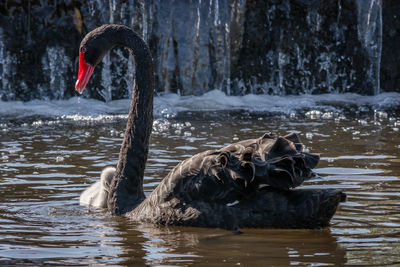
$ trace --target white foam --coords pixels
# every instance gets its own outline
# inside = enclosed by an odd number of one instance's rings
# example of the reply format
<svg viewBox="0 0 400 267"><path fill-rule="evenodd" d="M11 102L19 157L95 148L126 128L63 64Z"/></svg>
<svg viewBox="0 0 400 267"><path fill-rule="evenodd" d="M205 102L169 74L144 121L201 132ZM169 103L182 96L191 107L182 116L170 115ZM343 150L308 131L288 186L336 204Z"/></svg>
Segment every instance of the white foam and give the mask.
<svg viewBox="0 0 400 267"><path fill-rule="evenodd" d="M302 109L328 109L337 110L344 105L369 106L375 109L380 109L385 110L400 106L400 94L395 92L381 94L373 96L362 96L358 94L349 93L343 94L300 95L289 95L285 96L267 95L257 95L251 94L243 96L227 96L221 91L217 90L213 90L201 96L186 96L180 97L174 94L170 94L155 98L155 107L159 106L166 107L176 112L184 111L221 110L235 110L242 109L255 112L265 112L289 114L294 111Z"/></svg>
<svg viewBox="0 0 400 267"><path fill-rule="evenodd" d="M389 110L400 107L400 94L392 92L390 93L383 93L373 96L363 96L356 94L349 93L343 94L334 94L286 96L257 95L251 94L243 96L228 96L218 90L213 90L201 96L179 96L175 94L167 94L160 96L156 96L154 102L154 111L156 117L174 117L177 113L185 111L197 111L246 110L250 112L257 112L290 114L297 111L324 110L339 112L346 106L356 106L362 109L365 105L372 109L381 110ZM0 100L0 117L5 118L21 118L33 116L60 117L73 120L80 120L113 119L116 117L124 118L128 112L130 103L130 99L118 100L104 102L97 100L74 97L67 100L35 100L27 102L15 101L5 102Z"/></svg>

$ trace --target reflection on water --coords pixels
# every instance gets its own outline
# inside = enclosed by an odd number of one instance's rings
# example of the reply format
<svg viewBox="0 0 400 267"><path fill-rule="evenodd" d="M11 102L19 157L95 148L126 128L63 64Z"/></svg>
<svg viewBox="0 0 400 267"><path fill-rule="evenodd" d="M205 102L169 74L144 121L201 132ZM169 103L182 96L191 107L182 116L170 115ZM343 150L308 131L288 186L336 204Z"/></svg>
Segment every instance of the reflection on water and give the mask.
<svg viewBox="0 0 400 267"><path fill-rule="evenodd" d="M214 266L223 265L322 265L393 264L400 263L400 166L399 162L400 140L399 134L400 118L389 114L352 118L341 115L316 112L283 116L252 115L248 113L186 112L178 115L160 117L155 121L150 146L150 153L145 175L145 190L148 195L172 167L182 160L198 152L223 146L237 140L258 137L267 130L279 133L295 132L299 134L309 150L321 154L321 161L317 170L321 176L304 184L303 188L342 188L348 193L348 201L342 204L328 229L316 230L276 230L244 229L241 235L218 229L183 228L133 224L123 218L113 217L102 211L90 209L78 205L80 193L90 184L97 180L102 168L116 164L125 122L126 116L107 116L100 119L82 117L9 119L0 123L0 264L93 264L120 265L138 264L179 266L202 263Z"/></svg>

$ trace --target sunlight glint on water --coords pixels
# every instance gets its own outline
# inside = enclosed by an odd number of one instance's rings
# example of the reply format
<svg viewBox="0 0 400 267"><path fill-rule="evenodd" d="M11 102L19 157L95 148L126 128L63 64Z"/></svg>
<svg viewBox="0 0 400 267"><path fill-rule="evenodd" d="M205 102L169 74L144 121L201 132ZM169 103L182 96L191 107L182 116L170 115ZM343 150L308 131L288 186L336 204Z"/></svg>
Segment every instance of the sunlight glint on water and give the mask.
<svg viewBox="0 0 400 267"><path fill-rule="evenodd" d="M269 130L283 135L290 131L299 133L308 150L322 155L317 170L321 176L304 184L303 188L342 188L348 193L348 200L341 205L329 228L321 230L266 230L244 229L242 235L234 235L224 230L141 225L133 224L122 218L111 217L107 213L78 205L80 192L98 179L101 168L116 164L125 125L127 101L100 103L85 99L61 101L56 103L8 103L0 108L1 114L6 114L0 123L0 197L0 264L87 264L124 265L144 263L150 265L182 265L206 263L212 265L288 265L292 264L319 265L391 264L399 261L400 233L400 193L399 134L400 118L388 110L376 109L382 103L397 103L397 98L370 101L372 106L352 102L356 111L365 110L355 117L352 110L344 110L341 106L329 105L314 107L304 105L304 109L271 114L263 111L240 110L246 98L231 98L230 105L236 105L236 112L200 111L187 108L196 102L187 97L176 101L172 95L156 99L156 114L145 176L145 191L148 195L172 167L182 160L206 149L215 149L238 140L257 137ZM292 104L288 104L275 110L288 109ZM315 101L300 97L296 101ZM45 109L53 111L45 114Z"/></svg>

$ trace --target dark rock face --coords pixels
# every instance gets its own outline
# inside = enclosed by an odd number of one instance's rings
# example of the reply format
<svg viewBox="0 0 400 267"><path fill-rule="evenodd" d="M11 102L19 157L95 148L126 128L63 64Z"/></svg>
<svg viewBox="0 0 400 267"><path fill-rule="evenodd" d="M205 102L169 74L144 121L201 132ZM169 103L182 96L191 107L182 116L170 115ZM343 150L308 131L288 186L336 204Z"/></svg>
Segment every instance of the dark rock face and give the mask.
<svg viewBox="0 0 400 267"><path fill-rule="evenodd" d="M239 95L249 93L287 94L341 92L355 92L363 94L374 94L379 87L379 73L381 73L381 88L385 91L400 91L400 45L399 2L392 0L385 1L377 0L280 0L258 1L249 0L185 1L125 1L121 0L77 1L37 1L0 1L0 100L62 99L76 95L74 85L77 73L78 46L81 40L87 32L105 23L117 23L129 26L141 34L150 45L155 65L156 85L157 92L172 92L184 95L200 95L212 89L219 89L229 94ZM96 68L84 96L107 100L130 97L134 66L128 51L118 48L111 51ZM382 48L382 64L379 63Z"/></svg>
<svg viewBox="0 0 400 267"><path fill-rule="evenodd" d="M358 33L357 8L355 1L338 1L247 1L244 36L238 62L232 76L246 82L244 88L239 88L239 91L258 93L291 94L306 93L352 92L366 94L373 94L376 80L372 77L365 76L371 62L369 54L357 37Z"/></svg>
<svg viewBox="0 0 400 267"><path fill-rule="evenodd" d="M392 0L384 0L382 13L384 27L382 29L382 42L381 69L380 73L381 75L381 89L384 91L400 91L400 1Z"/></svg>
<svg viewBox="0 0 400 267"><path fill-rule="evenodd" d="M73 6L66 3L43 5L38 1L2 1L0 5L0 67L1 87L0 91L1 99L8 100L29 100L35 98L62 98L73 95L73 90L53 90L50 86L65 87L71 83L65 77L74 77L74 57L68 57L55 69L48 63L57 62L66 55L73 55L77 50L79 44L80 34L73 26Z"/></svg>

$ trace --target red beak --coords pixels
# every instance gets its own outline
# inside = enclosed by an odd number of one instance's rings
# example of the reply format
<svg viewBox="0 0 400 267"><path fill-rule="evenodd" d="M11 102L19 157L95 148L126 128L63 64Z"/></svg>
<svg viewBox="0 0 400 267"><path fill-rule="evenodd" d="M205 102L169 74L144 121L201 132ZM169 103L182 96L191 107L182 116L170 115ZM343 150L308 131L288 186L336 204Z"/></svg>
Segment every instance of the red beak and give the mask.
<svg viewBox="0 0 400 267"><path fill-rule="evenodd" d="M85 62L84 57L84 52L80 52L79 57L79 67L78 78L75 85L75 89L80 93L82 93L92 74L94 69L94 67Z"/></svg>

